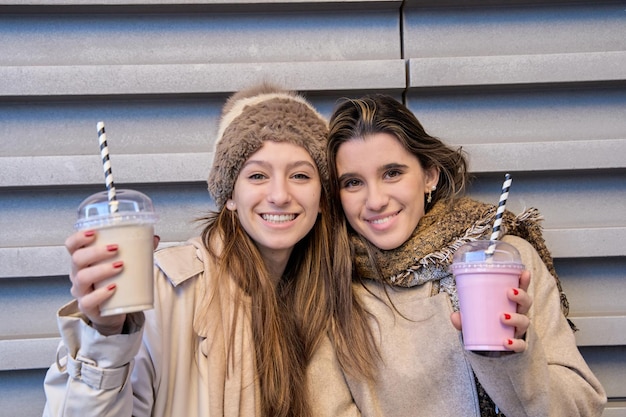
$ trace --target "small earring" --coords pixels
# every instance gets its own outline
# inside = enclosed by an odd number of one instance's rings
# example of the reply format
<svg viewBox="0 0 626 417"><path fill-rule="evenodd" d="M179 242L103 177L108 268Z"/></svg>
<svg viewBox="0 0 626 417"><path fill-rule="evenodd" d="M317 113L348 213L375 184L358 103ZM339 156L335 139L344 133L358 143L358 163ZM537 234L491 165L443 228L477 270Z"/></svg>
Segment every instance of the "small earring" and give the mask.
<svg viewBox="0 0 626 417"><path fill-rule="evenodd" d="M231 210L234 208L235 204L233 200L229 200L227 203L227 208Z"/></svg>
<svg viewBox="0 0 626 417"><path fill-rule="evenodd" d="M430 204L432 201L432 191L434 191L436 190L436 186L432 186L428 193L427 202L427 204Z"/></svg>

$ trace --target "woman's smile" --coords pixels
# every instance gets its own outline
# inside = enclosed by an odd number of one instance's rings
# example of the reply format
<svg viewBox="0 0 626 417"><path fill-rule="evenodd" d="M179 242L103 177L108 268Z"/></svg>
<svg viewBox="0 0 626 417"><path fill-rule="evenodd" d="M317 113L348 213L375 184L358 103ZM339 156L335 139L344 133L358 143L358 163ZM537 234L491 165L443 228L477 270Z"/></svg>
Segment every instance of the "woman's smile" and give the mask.
<svg viewBox="0 0 626 417"><path fill-rule="evenodd" d="M401 210L391 214L380 215L378 216L373 216L365 219L365 221L375 226L379 225L384 227L389 226L389 223L392 222L401 211Z"/></svg>
<svg viewBox="0 0 626 417"><path fill-rule="evenodd" d="M281 224L293 221L297 216L297 214L275 214L263 213L265 214L261 214L262 219L267 222L270 223L277 224Z"/></svg>

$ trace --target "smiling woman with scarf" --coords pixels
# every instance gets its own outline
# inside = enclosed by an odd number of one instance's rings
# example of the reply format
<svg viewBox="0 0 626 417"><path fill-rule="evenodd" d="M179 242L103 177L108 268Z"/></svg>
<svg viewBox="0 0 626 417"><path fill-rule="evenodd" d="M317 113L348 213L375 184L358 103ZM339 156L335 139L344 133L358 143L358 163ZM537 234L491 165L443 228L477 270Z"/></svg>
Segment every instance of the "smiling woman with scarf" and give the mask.
<svg viewBox="0 0 626 417"><path fill-rule="evenodd" d="M468 176L464 154L426 133L418 120L405 106L388 96L377 95L342 102L331 117L328 151L331 190L338 217L345 216L344 226L350 237L343 250L353 254L355 303L369 313L372 342L379 355L372 367L373 377L368 380L345 373L350 396L336 398L338 406L354 401L364 416L529 416L600 416L606 401L605 392L578 351L572 329L566 318L568 306L542 235L538 210L531 209L517 216L507 211L503 223L502 240L514 246L520 253L527 270L521 275L519 287L509 289L508 297L517 304L517 310L502 316L502 322L515 328L515 338L503 341L504 353L464 351L462 342L455 281L448 269L454 253L464 242L489 237L497 208L462 196Z"/></svg>

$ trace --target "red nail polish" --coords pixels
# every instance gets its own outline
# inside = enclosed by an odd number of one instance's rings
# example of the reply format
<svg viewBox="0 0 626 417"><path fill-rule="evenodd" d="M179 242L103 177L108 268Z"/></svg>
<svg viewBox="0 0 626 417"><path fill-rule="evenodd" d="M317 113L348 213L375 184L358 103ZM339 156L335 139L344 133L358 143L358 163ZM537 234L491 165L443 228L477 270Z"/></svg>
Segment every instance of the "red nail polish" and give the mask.
<svg viewBox="0 0 626 417"><path fill-rule="evenodd" d="M519 293L520 292L516 289L513 289L514 295L518 295Z"/></svg>
<svg viewBox="0 0 626 417"><path fill-rule="evenodd" d="M95 235L95 231L91 230L87 230L89 231L85 231L84 234L85 237L91 237Z"/></svg>
<svg viewBox="0 0 626 417"><path fill-rule="evenodd" d="M507 341L508 345L512 345L513 344L513 340L509 339Z"/></svg>
<svg viewBox="0 0 626 417"><path fill-rule="evenodd" d="M118 245L116 244L110 244L106 246L108 252L113 252L118 250Z"/></svg>
<svg viewBox="0 0 626 417"><path fill-rule="evenodd" d="M113 267L117 269L117 268L121 268L123 265L123 261L117 261L113 263Z"/></svg>
<svg viewBox="0 0 626 417"><path fill-rule="evenodd" d="M107 286L107 290L110 291L114 290L116 288L116 284L110 284Z"/></svg>
<svg viewBox="0 0 626 417"><path fill-rule="evenodd" d="M510 320L511 319L511 315L507 313L505 313L504 316L506 320Z"/></svg>

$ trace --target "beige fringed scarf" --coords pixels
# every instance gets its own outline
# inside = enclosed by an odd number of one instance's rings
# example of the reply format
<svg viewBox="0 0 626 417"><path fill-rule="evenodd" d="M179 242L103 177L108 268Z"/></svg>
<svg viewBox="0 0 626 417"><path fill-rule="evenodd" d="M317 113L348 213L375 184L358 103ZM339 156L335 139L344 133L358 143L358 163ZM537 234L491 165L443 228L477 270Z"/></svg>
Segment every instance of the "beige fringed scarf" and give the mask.
<svg viewBox="0 0 626 417"><path fill-rule="evenodd" d="M430 281L434 282L433 291L449 293L453 301L453 305L457 306L456 288L448 267L456 250L465 243L490 236L497 208L493 205L485 204L466 197L459 199L450 205L440 200L423 216L411 237L401 246L392 250L381 250L366 243L359 237L353 236L357 274L361 277L381 281L391 286L410 287L423 284ZM555 279L560 293L563 313L568 316L568 303L555 270L553 260L542 236L541 217L537 209L531 208L516 216L507 210L503 216L501 236L508 234L518 236L532 244ZM377 267L368 260L370 251Z"/></svg>
<svg viewBox="0 0 626 417"><path fill-rule="evenodd" d="M406 287L421 285L427 282L433 282L433 295L442 292L449 293L454 309L458 310L458 299L454 279L448 269L456 250L465 243L490 236L497 208L468 198L462 198L449 205L445 202L439 201L424 215L410 238L401 246L393 250L380 250L357 236L352 237L355 253L356 270L359 277L381 281L391 286ZM540 223L543 218L537 209L531 208L516 216L507 211L503 217L501 236L508 234L518 236L532 244L555 279L560 295L563 314L567 316L569 308L568 302L556 273L551 255L545 244ZM478 399L482 417L505 417L498 410L477 379L476 380ZM370 260L370 254L374 261L374 265ZM569 322L571 327L575 330L573 323Z"/></svg>

